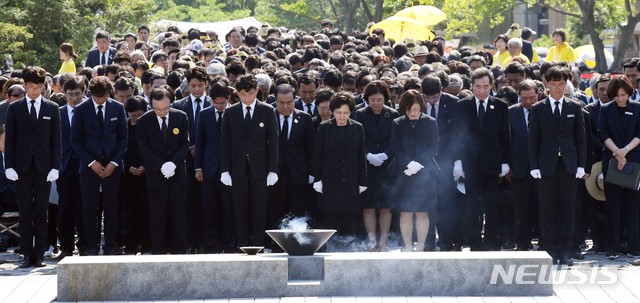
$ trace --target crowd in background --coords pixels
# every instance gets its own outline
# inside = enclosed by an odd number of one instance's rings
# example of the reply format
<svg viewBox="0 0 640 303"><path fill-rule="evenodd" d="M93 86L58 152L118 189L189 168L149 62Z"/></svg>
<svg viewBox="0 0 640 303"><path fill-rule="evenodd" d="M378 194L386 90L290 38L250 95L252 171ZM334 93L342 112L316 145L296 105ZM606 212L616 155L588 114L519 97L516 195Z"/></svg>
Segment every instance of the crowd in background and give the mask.
<svg viewBox="0 0 640 303"><path fill-rule="evenodd" d="M43 255L50 247L58 258L79 255L156 253L205 253L238 252L238 247L256 245L279 251L279 246L265 238L264 229L279 228L283 218L308 217L310 226L338 229L326 250L387 251L390 237L397 240L404 251L534 249L532 239L562 265L583 257L587 237L593 240L593 252L605 252L608 258L640 256L640 200L636 191L605 183L606 202L595 201L584 189L594 163L601 161L605 173L612 158L620 171L627 162L640 162L640 95L637 90L640 58L625 61L622 75L594 74L588 82L583 79L563 30L553 32L555 45L543 61L530 43L535 32L527 28L495 37L496 54L466 46L454 50L441 35L430 41L385 39L384 30L344 33L325 20L318 31L306 32L267 27L232 28L222 45L216 33L190 29L186 34L173 27L151 39L149 27L143 25L120 40L101 30L82 67L71 43L61 43L59 50L62 65L56 74L35 66L7 72L0 78L3 100L0 104L0 145L4 158L0 189L0 212L16 209L20 212L22 267L45 265Z"/></svg>

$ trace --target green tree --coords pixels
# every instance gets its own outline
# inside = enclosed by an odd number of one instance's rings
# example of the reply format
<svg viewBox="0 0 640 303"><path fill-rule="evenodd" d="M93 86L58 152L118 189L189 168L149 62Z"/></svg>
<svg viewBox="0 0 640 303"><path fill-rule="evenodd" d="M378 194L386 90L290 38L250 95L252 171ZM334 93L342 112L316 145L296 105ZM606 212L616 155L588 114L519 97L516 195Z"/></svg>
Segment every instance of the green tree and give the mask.
<svg viewBox="0 0 640 303"><path fill-rule="evenodd" d="M208 0L192 1L196 4L177 4L175 0L169 0L165 2L167 7L157 12L151 16L151 20L156 21L162 19L187 22L205 22L222 21L248 17L250 15L250 11L246 9L236 10L232 12L224 11L225 5L217 2L216 0Z"/></svg>

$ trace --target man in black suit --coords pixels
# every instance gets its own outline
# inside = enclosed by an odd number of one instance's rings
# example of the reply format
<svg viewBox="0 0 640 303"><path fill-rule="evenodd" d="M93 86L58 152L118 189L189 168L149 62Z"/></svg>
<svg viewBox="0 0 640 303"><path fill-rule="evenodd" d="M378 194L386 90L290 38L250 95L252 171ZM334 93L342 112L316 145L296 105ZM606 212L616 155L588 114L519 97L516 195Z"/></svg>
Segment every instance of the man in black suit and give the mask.
<svg viewBox="0 0 640 303"><path fill-rule="evenodd" d="M532 177L539 179L538 186L540 209L540 232L541 248L545 250L560 264L573 265L570 255L573 242L575 208L577 189L577 179L585 177L586 145L585 130L582 109L576 101L565 99L563 93L571 73L566 67L554 66L548 70L545 74L549 89L549 97L532 106L530 121L529 153L530 173Z"/></svg>
<svg viewBox="0 0 640 303"><path fill-rule="evenodd" d="M598 124L601 107L605 104L611 101L607 94L607 88L612 76L608 73L600 75L596 75L597 79L595 81L593 96L595 100L583 108L589 112L591 121L591 132L586 134L587 138L590 138L592 145L592 150L594 162L602 160L602 153L604 149L604 143L601 138L598 128ZM587 193L583 206L588 228L591 230L591 236L593 243L592 247L589 251L598 252L605 252L604 246L605 236L604 237L606 212L603 203L597 201Z"/></svg>
<svg viewBox="0 0 640 303"><path fill-rule="evenodd" d="M139 118L136 129L140 154L144 155L149 204L149 216L152 252L156 254L164 254L168 252L184 253L187 247L186 232L187 209L185 205L187 180L185 160L189 150L188 132L189 128L187 115L182 111L169 107L174 97L173 93L163 88L157 88L152 91L151 95L153 110L146 113Z"/></svg>
<svg viewBox="0 0 640 303"><path fill-rule="evenodd" d="M84 241L84 230L80 180L77 154L73 151L71 141L71 131L72 121L76 108L83 100L86 90L86 86L83 79L76 77L72 77L65 82L63 89L68 103L60 108L61 124L61 140L62 154L60 178L57 182L57 187L59 195L58 216L58 236L61 247L61 253L58 257L59 259L73 255L74 247L75 230L78 230L78 247L80 251L85 252Z"/></svg>
<svg viewBox="0 0 640 303"><path fill-rule="evenodd" d="M457 221L456 219L459 202L457 191L455 188L455 183L451 178L451 172L453 168L452 147L453 134L452 136L454 114L458 98L448 93L442 92L442 85L439 77L435 75L426 76L422 81L422 90L426 103L426 114L436 119L438 127L439 139L438 153L436 159L440 168L437 174L437 193L436 212L433 214L429 214L429 230L435 230L435 226L437 225L439 240L438 244L441 251L449 251L453 249L453 244L455 241ZM429 233L434 235L432 236L428 235L427 243L432 245L435 241L435 233Z"/></svg>
<svg viewBox="0 0 640 303"><path fill-rule="evenodd" d="M273 186L278 180L277 170L278 166L278 127L273 107L257 101L257 85L254 75L248 74L239 77L235 84L240 101L227 109L223 121L221 133L221 163L222 169L221 182L228 186L232 186L232 191L238 246L252 245L263 246L267 203L267 186Z"/></svg>
<svg viewBox="0 0 640 303"><path fill-rule="evenodd" d="M14 182L7 179L5 175L4 153L5 149L5 128L2 124L0 127L0 151L2 158L0 162L0 216L5 212L13 212L18 210L17 202L16 201L15 186Z"/></svg>
<svg viewBox="0 0 640 303"><path fill-rule="evenodd" d="M304 111L313 117L318 115L318 110L315 101L316 92L319 86L319 82L315 76L311 74L303 74L298 81L298 94L301 96L296 99L295 104L295 109Z"/></svg>
<svg viewBox="0 0 640 303"><path fill-rule="evenodd" d="M43 260L45 250L47 246L47 212L51 183L58 179L61 162L60 114L57 104L42 97L46 71L39 67L27 67L22 72L27 92L26 97L12 103L9 107L6 119L5 174L8 180L15 181L16 189L16 198L20 213L20 248L24 258L18 267L24 268L33 265L37 267L41 267L46 265Z"/></svg>
<svg viewBox="0 0 640 303"><path fill-rule="evenodd" d="M202 67L195 67L188 70L185 74L190 95L173 103L172 107L186 113L189 120L189 134L190 142L189 153L186 158L187 178L187 210L189 219L187 229L189 246L190 252L195 253L204 247L203 210L201 188L200 183L195 178L194 162L196 130L201 110L208 108L211 104L211 99L205 93L207 87L209 82L206 68Z"/></svg>
<svg viewBox="0 0 640 303"><path fill-rule="evenodd" d="M268 213L269 220L268 225L272 228L278 228L278 223L287 214L291 214L297 217L304 216L308 208L308 202L305 196L306 189L313 181L311 171L314 137L313 127L310 115L294 108L295 89L290 84L280 84L276 89L275 94L277 107L275 112L278 123L279 135L278 162L278 182L269 190Z"/></svg>
<svg viewBox="0 0 640 303"><path fill-rule="evenodd" d="M89 87L92 97L76 107L76 111L73 117L71 131L71 144L74 152L78 158L78 163L83 206L83 213L86 243L85 255L98 255L100 240L96 229L101 225L96 220L96 210L101 200L104 211L104 239L103 254L108 255L121 253L117 242L118 220L120 212L119 205L119 190L120 180L124 171L123 158L127 145L127 123L123 105L115 100L111 99L108 95L114 90L110 81L106 76L98 76L90 81Z"/></svg>
<svg viewBox="0 0 640 303"><path fill-rule="evenodd" d="M85 65L87 67L93 67L101 65L108 65L113 63L113 58L115 54L115 48L111 47L110 41L111 41L109 33L105 31L101 31L96 34L96 41L97 47L89 51Z"/></svg>
<svg viewBox="0 0 640 303"><path fill-rule="evenodd" d="M472 74L471 80L474 96L460 100L457 104L454 121L454 132L455 136L451 143L455 159L453 173L455 181L464 178L466 189L466 197L463 205L464 219L466 223L464 234L469 242L472 250L500 250L499 227L500 218L497 209L499 197L499 180L509 172L509 163L510 153L508 109L505 102L489 95L493 82L493 75L487 68L478 68ZM481 235L483 217L483 208L485 216L484 240Z"/></svg>
<svg viewBox="0 0 640 303"><path fill-rule="evenodd" d="M518 86L518 92L521 102L509 108L509 117L511 129L511 153L510 166L512 175L511 184L514 196L519 198L514 200L515 224L515 237L518 250L527 251L531 243L532 237L532 230L535 225L537 217L537 190L535 180L530 175L528 151L529 137L529 122L531 107L538 101L537 86L532 80L525 80Z"/></svg>
<svg viewBox="0 0 640 303"><path fill-rule="evenodd" d="M222 184L220 180L220 135L223 117L231 95L231 90L224 82L220 81L213 84L209 92L213 105L201 111L196 131L194 164L196 180L202 183L201 187L202 193L202 207L204 234L204 253L213 253L222 251L231 252L235 251L235 229L233 208L230 188Z"/></svg>

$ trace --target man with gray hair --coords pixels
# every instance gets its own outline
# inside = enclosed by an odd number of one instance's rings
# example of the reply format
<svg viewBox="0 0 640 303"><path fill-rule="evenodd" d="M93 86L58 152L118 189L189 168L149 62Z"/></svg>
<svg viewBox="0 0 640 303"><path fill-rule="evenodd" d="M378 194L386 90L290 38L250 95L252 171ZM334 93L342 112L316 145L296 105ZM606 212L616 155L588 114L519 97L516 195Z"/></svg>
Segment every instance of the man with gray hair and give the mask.
<svg viewBox="0 0 640 303"><path fill-rule="evenodd" d="M8 108L11 103L24 97L26 93L26 89L20 84L14 84L8 88L5 97L7 99L0 102L0 125L4 125L5 123Z"/></svg>
<svg viewBox="0 0 640 303"><path fill-rule="evenodd" d="M276 105L275 113L279 132L278 155L278 182L269 189L268 209L268 228L278 228L280 222L288 212L296 216L303 216L309 208L310 197L306 197L306 188L314 181L311 172L312 156L314 145L314 131L311 116L304 111L295 108L295 90L293 86L285 83L277 86L275 91ZM278 246L274 244L270 248L278 250Z"/></svg>
<svg viewBox="0 0 640 303"><path fill-rule="evenodd" d="M522 48L523 46L521 38L511 38L507 43L507 48L510 55L510 57L505 58L500 64L504 67L509 63L515 60L522 61L524 61L524 63L529 64L530 62L528 58L524 55L522 53ZM522 58L520 59L514 59L516 58Z"/></svg>
<svg viewBox="0 0 640 303"><path fill-rule="evenodd" d="M449 81L448 85L444 88L443 87L443 91L454 96L456 96L459 94L463 87L463 81L459 74L455 74L448 75L448 81Z"/></svg>

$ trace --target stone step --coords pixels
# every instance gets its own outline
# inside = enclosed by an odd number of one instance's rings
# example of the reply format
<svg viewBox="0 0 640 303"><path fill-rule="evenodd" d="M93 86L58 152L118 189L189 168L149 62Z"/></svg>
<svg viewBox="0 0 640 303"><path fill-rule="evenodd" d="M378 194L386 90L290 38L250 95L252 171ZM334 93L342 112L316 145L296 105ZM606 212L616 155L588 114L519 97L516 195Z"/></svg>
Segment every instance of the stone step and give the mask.
<svg viewBox="0 0 640 303"><path fill-rule="evenodd" d="M545 252L527 252L431 252L409 253L394 252L386 253L320 253L313 256L289 256L285 254L260 254L253 256L238 254L131 256L96 256L64 258L58 265L58 301L166 300L232 298L284 297L375 296L549 296L553 294L553 286L547 277L553 272L551 257Z"/></svg>

